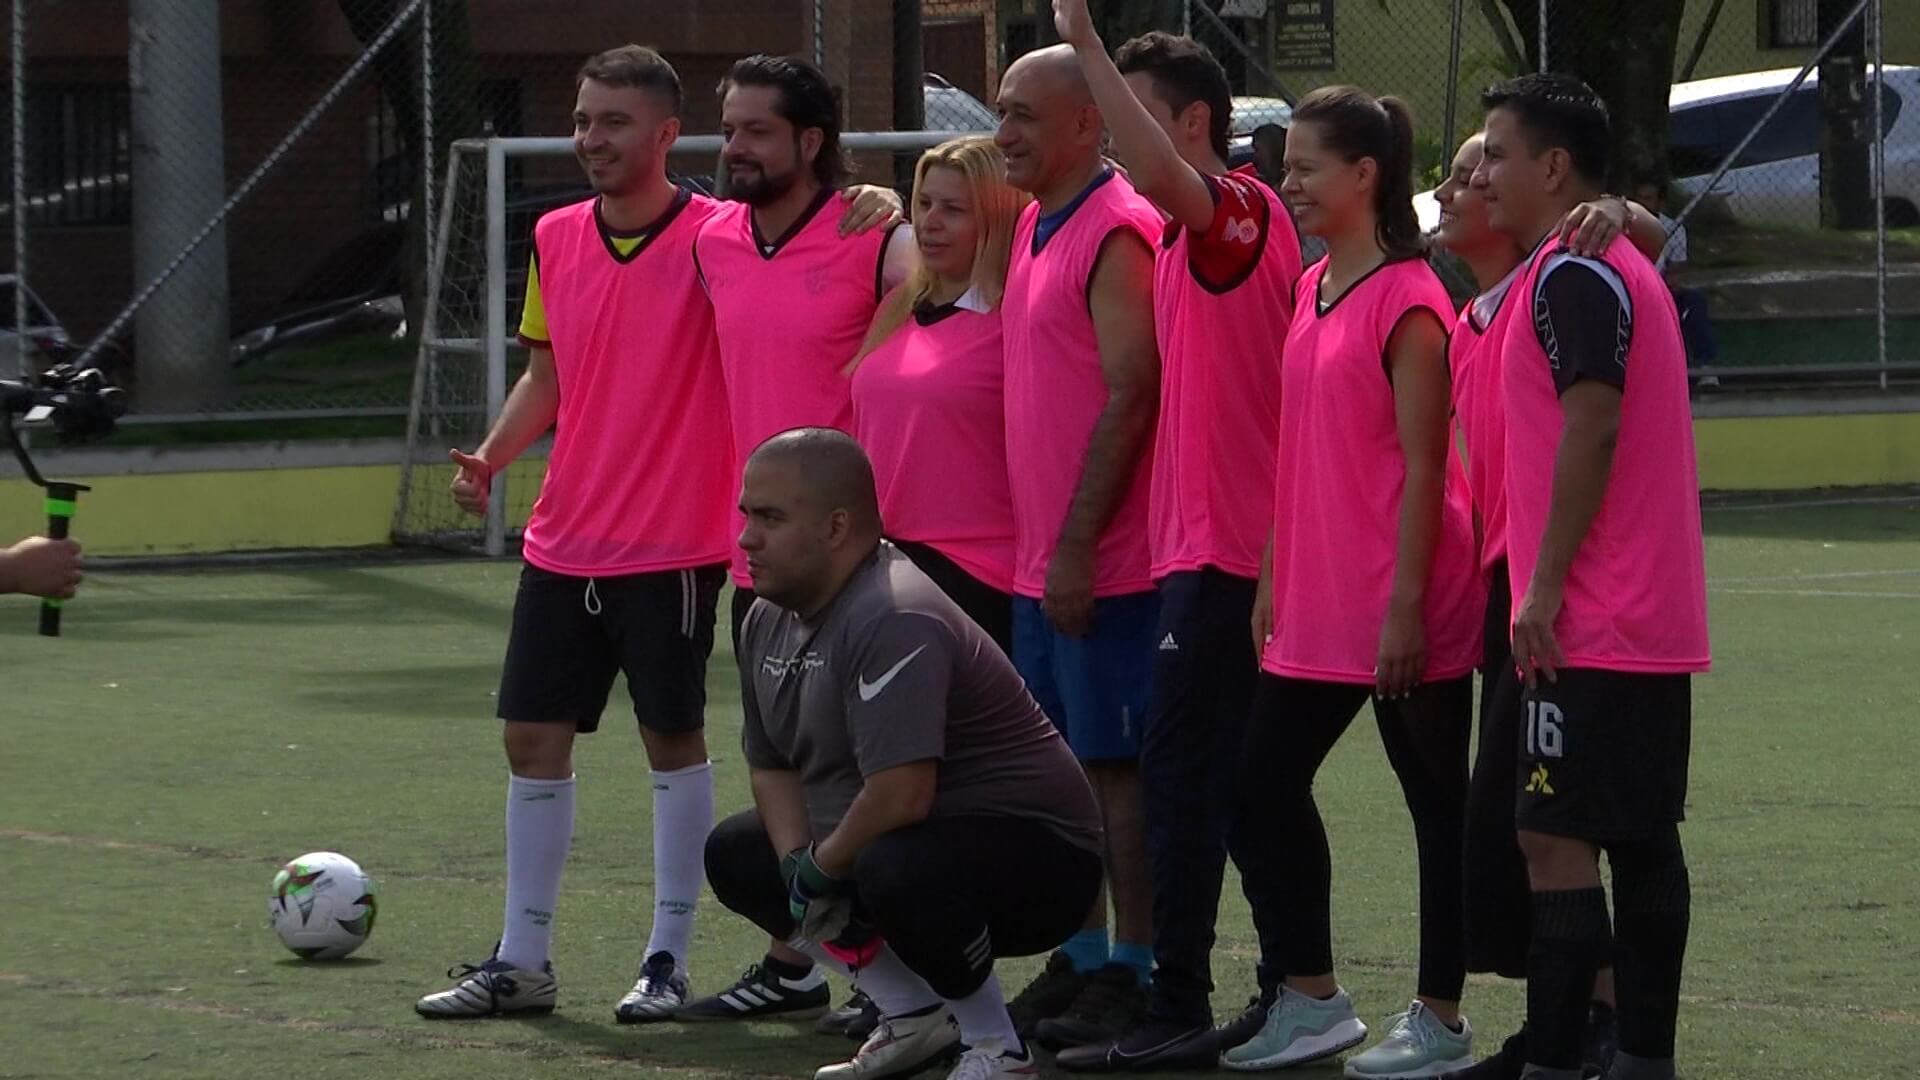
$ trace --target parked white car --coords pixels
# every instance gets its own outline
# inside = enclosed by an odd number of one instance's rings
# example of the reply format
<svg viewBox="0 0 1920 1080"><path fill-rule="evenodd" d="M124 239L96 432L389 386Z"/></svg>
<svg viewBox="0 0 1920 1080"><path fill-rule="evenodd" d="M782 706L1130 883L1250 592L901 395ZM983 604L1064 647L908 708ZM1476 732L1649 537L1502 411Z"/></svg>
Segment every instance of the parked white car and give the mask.
<svg viewBox="0 0 1920 1080"><path fill-rule="evenodd" d="M1710 192L1706 205L1721 207L1737 221L1754 224L1817 227L1819 223L1819 148L1822 126L1816 70L1798 87ZM1672 215L1705 186L1714 171L1792 81L1798 69L1777 69L1674 84L1670 93L1669 156L1678 200L1665 208ZM1886 141L1886 200L1889 225L1920 225L1920 67L1888 65L1882 107ZM1424 229L1437 227L1438 209L1430 191L1415 195L1415 205Z"/></svg>
<svg viewBox="0 0 1920 1080"><path fill-rule="evenodd" d="M1821 116L1817 69L1796 89L1708 195L1709 202L1721 203L1736 220L1750 223L1814 227L1819 224ZM1675 84L1671 91L1669 141L1675 186L1684 201L1702 190L1718 163L1727 156L1792 81L1798 69L1778 69ZM1889 65L1882 104L1886 151L1886 203L1889 222L1901 225L1920 224L1920 67Z"/></svg>

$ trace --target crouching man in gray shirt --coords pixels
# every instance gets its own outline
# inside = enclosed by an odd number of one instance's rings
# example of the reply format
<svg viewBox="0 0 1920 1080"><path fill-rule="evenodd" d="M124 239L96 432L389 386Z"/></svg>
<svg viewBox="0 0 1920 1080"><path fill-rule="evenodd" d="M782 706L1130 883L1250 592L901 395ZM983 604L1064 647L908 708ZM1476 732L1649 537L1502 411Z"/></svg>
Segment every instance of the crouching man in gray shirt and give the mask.
<svg viewBox="0 0 1920 1080"><path fill-rule="evenodd" d="M1033 1059L1015 1031L992 968L995 957L1045 954L1080 928L1101 881L1101 825L1094 796L1072 754L995 643L882 535L870 462L850 436L826 429L799 429L770 438L747 461L740 504L747 520L741 537L758 599L745 619L739 645L745 747L756 807L719 823L705 848L709 883L722 904L836 970L851 971L884 1019L851 1061L819 1069L816 1080L877 1080L910 1072L964 1044L952 1080L995 1080L1036 1076Z"/></svg>

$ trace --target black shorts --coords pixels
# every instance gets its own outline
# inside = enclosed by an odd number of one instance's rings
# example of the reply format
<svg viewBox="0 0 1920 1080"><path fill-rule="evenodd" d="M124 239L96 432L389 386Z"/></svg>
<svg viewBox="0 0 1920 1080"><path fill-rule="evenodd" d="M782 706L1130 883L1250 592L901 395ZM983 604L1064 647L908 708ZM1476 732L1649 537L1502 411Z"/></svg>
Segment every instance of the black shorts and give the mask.
<svg viewBox="0 0 1920 1080"><path fill-rule="evenodd" d="M650 730L671 733L701 730L704 724L707 664L712 650L718 595L727 578L724 565L593 579L552 573L528 564L523 569L516 596L511 631L499 695L498 717L510 721L572 723L583 734L597 729L616 675L624 670L638 723Z"/></svg>
<svg viewBox="0 0 1920 1080"><path fill-rule="evenodd" d="M1518 829L1593 841L1598 844L1635 841L1651 830L1683 820L1689 768L1691 716L1691 676L1684 674L1649 674L1562 668L1556 681L1525 692L1517 773L1516 822Z"/></svg>
<svg viewBox="0 0 1920 1080"><path fill-rule="evenodd" d="M1503 558L1497 561L1488 574L1488 600L1484 610L1483 635L1483 653L1480 669L1483 678L1490 684L1502 668L1512 668L1510 578L1507 561Z"/></svg>

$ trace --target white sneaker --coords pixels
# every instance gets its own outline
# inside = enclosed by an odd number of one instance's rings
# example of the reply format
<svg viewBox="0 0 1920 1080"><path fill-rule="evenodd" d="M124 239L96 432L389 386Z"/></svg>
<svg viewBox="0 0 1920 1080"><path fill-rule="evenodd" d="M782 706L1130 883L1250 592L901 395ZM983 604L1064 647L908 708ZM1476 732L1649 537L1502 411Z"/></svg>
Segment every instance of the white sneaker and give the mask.
<svg viewBox="0 0 1920 1080"><path fill-rule="evenodd" d="M1461 1030L1456 1032L1446 1027L1422 1002L1415 1000L1408 1011L1393 1018L1388 1033L1382 1041L1365 1052L1348 1060L1344 1072L1348 1080L1423 1080L1443 1075L1472 1065L1472 1030L1465 1017L1461 1016Z"/></svg>
<svg viewBox="0 0 1920 1080"><path fill-rule="evenodd" d="M967 1050L948 1076L948 1080L1036 1080L1040 1073L1029 1049L1016 1052L1007 1048L999 1040L983 1039L980 1044Z"/></svg>
<svg viewBox="0 0 1920 1080"><path fill-rule="evenodd" d="M876 1080L913 1073L959 1044L960 1032L954 1016L943 1006L936 1006L930 1011L914 1016L884 1018L850 1061L823 1067L814 1074L815 1080Z"/></svg>
<svg viewBox="0 0 1920 1080"><path fill-rule="evenodd" d="M651 1023L669 1019L673 1012L691 1001L691 986L687 974L680 967L672 954L662 951L647 957L634 987L615 1005L615 1016L618 1023Z"/></svg>
<svg viewBox="0 0 1920 1080"><path fill-rule="evenodd" d="M1364 1042L1368 1028L1359 1020L1345 991L1340 989L1333 997L1322 1000L1284 988L1269 1010L1263 1027L1249 1042L1226 1051L1221 1060L1224 1068L1239 1071L1262 1071L1293 1066L1331 1056Z"/></svg>
<svg viewBox="0 0 1920 1080"><path fill-rule="evenodd" d="M542 972L519 969L495 957L478 966L461 965L449 970L448 977L459 980L450 989L424 996L416 1002L416 1012L429 1019L462 1019L487 1017L509 1013L540 1014L553 1012L557 999L557 984L550 962Z"/></svg>

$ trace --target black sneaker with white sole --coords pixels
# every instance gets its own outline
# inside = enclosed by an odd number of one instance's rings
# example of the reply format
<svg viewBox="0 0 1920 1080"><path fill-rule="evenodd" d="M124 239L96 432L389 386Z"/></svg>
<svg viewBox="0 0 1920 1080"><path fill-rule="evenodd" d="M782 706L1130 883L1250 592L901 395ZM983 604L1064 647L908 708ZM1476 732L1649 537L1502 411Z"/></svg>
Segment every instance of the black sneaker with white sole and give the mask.
<svg viewBox="0 0 1920 1080"><path fill-rule="evenodd" d="M672 1019L687 1022L766 1019L781 1020L812 1020L824 1015L831 1007L830 991L825 977L818 967L811 968L804 976L791 978L777 974L765 964L754 964L733 984L720 992L689 1003L675 1012Z"/></svg>
<svg viewBox="0 0 1920 1080"><path fill-rule="evenodd" d="M1056 1062L1065 1070L1077 1072L1163 1071L1215 1068L1219 1055L1215 1030L1210 1026L1184 1026L1147 1020L1117 1040L1105 1043L1068 1048L1057 1054Z"/></svg>
<svg viewBox="0 0 1920 1080"><path fill-rule="evenodd" d="M1071 1007L1085 986L1086 977L1076 970L1072 961L1064 952L1058 951L1051 954L1042 972L1017 994L1007 1007L1018 1034L1024 1039L1035 1038L1035 1029L1040 1022L1061 1016Z"/></svg>
<svg viewBox="0 0 1920 1080"><path fill-rule="evenodd" d="M870 1026L855 1036L850 1029L857 1024L870 1012L874 1014L877 1026L878 1011L867 995L856 986L845 1001L838 1007L829 1012L815 1023L814 1030L819 1033L845 1035L863 1040L874 1029Z"/></svg>

